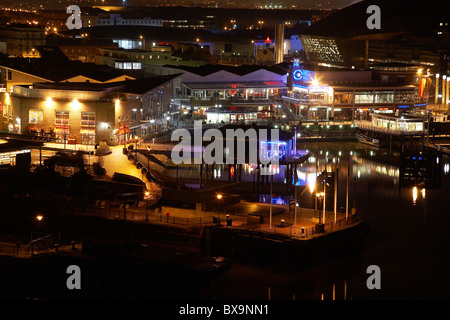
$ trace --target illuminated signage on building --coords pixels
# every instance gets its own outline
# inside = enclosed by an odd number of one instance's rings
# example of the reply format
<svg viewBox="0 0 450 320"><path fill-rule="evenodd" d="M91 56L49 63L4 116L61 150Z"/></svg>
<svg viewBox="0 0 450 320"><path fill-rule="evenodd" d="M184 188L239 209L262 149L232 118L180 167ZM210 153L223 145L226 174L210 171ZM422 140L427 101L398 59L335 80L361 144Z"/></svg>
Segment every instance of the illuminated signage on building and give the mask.
<svg viewBox="0 0 450 320"><path fill-rule="evenodd" d="M302 80L303 76L302 70L297 69L297 71L296 69L293 73L293 79L298 81L301 80Z"/></svg>
<svg viewBox="0 0 450 320"><path fill-rule="evenodd" d="M341 43L335 38L320 37L313 37L305 35L300 36L300 40L309 61L321 62L332 63L344 63L344 58L343 47Z"/></svg>
<svg viewBox="0 0 450 320"><path fill-rule="evenodd" d="M303 69L295 69L292 74L292 76L293 80L298 82L307 83L312 82L315 78L315 73L316 72Z"/></svg>

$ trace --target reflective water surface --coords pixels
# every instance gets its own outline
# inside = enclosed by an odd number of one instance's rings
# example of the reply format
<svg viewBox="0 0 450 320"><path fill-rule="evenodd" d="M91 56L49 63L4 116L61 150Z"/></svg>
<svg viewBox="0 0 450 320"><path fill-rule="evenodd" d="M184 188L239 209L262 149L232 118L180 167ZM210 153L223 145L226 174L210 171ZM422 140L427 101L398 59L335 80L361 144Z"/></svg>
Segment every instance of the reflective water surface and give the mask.
<svg viewBox="0 0 450 320"><path fill-rule="evenodd" d="M311 151L311 159L297 170L303 178L313 171L318 161L319 171L336 165L339 171L338 206L341 210L345 208L346 200L348 161L351 161L349 181L349 206L355 205L363 213L370 231L367 237L365 249L361 254L345 258L328 265L304 272L296 272L294 265L288 268L255 264L234 263L228 275L227 287L223 293L224 298L237 299L267 299L270 291L271 299L398 299L426 299L449 298L450 268L450 187L449 158L445 156L435 161L441 161L441 185L433 188L401 184L399 176L401 172L399 154L389 155L387 151L377 149L357 143L304 143L300 147ZM366 269L371 265L378 265L381 271L381 290L369 290L366 285L366 281L369 276ZM313 205L306 201L305 206ZM307 184L307 178L302 182Z"/></svg>

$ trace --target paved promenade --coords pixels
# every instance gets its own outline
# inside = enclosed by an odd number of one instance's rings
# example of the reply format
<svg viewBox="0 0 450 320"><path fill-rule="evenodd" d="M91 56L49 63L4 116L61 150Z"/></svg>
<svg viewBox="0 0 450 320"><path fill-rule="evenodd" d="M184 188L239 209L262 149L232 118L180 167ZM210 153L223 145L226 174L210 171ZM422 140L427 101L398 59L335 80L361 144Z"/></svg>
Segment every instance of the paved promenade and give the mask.
<svg viewBox="0 0 450 320"><path fill-rule="evenodd" d="M146 209L146 204L143 200L137 207L127 208L127 219L147 223L166 223L176 225L217 224L219 218L223 227L244 228L269 232L274 232L292 236L307 234L312 234L315 226L319 221L319 215L323 217L323 211L305 208L297 207L297 214L286 205L272 205L272 214L270 214L270 204L242 201L238 204L228 206L220 211L207 211L197 212L190 210L177 209L173 211L166 207L162 213L159 209ZM127 174L144 180L151 195L160 192L160 188L146 178L141 172L122 152L123 146L110 146L112 154L100 157L85 155L87 162L92 163L100 158L103 166L110 177L116 172ZM340 212L327 212L325 218L325 230L328 231L339 227L343 227L352 220L353 215ZM115 208L96 209L96 215L103 215L111 219L123 219L123 209ZM150 145L153 150L171 150L171 145L153 144L142 144L139 148L145 148ZM71 146L66 145L67 149L90 151L95 151L94 146L79 145ZM39 150L33 150L32 157L33 163L39 163ZM63 148L62 144L47 143L46 147ZM43 158L54 155L54 151L42 151ZM232 222L227 227L227 213Z"/></svg>

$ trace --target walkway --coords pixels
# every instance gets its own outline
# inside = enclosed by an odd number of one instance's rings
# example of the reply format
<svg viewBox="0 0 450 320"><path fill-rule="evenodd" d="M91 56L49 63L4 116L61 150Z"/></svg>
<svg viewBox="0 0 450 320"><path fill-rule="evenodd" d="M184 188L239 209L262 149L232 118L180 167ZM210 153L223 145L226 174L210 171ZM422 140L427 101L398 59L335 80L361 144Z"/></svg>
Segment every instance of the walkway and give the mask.
<svg viewBox="0 0 450 320"><path fill-rule="evenodd" d="M302 233L302 227L310 235L318 222L319 213L321 216L323 211L297 207L297 216L292 209L289 214L289 206L272 204L272 220L270 213L270 204L242 201L238 204L228 206L220 211L207 211L197 212L190 210L177 209L170 212L168 208L163 213L156 209L146 209L146 204L143 200L136 208L127 208L127 220L131 220L146 223L162 223L188 226L218 223L219 217L222 225L226 226L227 213L231 219L231 227L240 228L246 228L268 232L274 232L291 236ZM111 176L116 172L127 174L144 180L151 194L157 194L160 190L153 182L147 180L145 176L122 152L123 146L110 146L112 154L102 157L90 156L90 163L101 158L102 165L107 171L107 175ZM326 212L325 223L328 230L339 225L343 226L342 221L346 222L351 220L352 215L339 212ZM103 216L109 219L123 219L123 209L119 208L97 208L92 212L87 213ZM149 144L153 150L170 150L171 145L155 144L150 143L138 147L144 149ZM94 146L79 145L75 150L80 149L94 151ZM36 154L39 163L39 150L33 150L32 157L33 162L36 163ZM49 147L64 148L61 144L48 144ZM55 152L46 152L45 156L51 156Z"/></svg>
<svg viewBox="0 0 450 320"><path fill-rule="evenodd" d="M136 168L136 166L123 155L123 146L110 146L111 154L104 156L95 156L85 155L85 163L91 164L94 162L100 161L102 166L106 169L106 175L111 178L115 172L126 174L136 177L144 181L148 190L152 194L159 192L160 190L153 182L146 179L145 174L143 175L140 169ZM87 151L96 151L93 145L66 145L66 149L74 151L80 150ZM39 150L33 149L32 152L32 163L39 164ZM55 151L42 150L42 161L47 158L54 155ZM55 143L46 143L47 147L64 150L64 145Z"/></svg>

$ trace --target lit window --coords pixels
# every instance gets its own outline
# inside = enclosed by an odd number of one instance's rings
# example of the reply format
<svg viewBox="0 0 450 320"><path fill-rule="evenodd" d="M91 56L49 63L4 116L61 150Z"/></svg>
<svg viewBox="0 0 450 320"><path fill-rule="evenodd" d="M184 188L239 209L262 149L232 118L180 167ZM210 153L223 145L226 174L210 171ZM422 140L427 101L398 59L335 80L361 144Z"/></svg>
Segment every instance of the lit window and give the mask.
<svg viewBox="0 0 450 320"><path fill-rule="evenodd" d="M94 127L95 127L95 112L81 112L81 126Z"/></svg>
<svg viewBox="0 0 450 320"><path fill-rule="evenodd" d="M41 110L35 110L33 109L29 111L29 123L32 124L38 124L43 123L43 111Z"/></svg>
<svg viewBox="0 0 450 320"><path fill-rule="evenodd" d="M55 125L69 125L69 112L67 111L55 111Z"/></svg>

